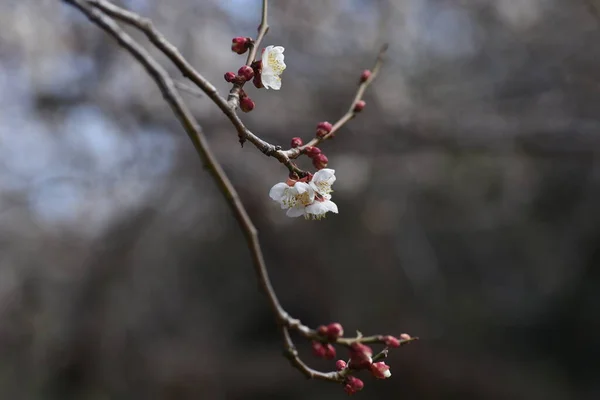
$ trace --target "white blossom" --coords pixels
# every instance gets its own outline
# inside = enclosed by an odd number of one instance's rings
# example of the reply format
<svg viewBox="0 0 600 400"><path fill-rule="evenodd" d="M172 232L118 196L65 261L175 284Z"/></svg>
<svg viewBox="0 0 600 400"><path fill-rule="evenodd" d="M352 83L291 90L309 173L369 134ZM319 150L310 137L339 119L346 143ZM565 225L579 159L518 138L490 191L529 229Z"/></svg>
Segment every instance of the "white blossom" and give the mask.
<svg viewBox="0 0 600 400"><path fill-rule="evenodd" d="M269 194L272 199L280 203L282 209L287 209L286 215L290 217L298 217L306 214L306 206L307 206L313 203L315 196L315 191L309 184L302 182L297 182L292 186L290 186L286 183L281 182L273 186Z"/></svg>
<svg viewBox="0 0 600 400"><path fill-rule="evenodd" d="M323 168L315 173L312 179L309 184L317 193L323 196L329 195L332 191L331 186L336 180L335 174L335 170L327 168Z"/></svg>
<svg viewBox="0 0 600 400"><path fill-rule="evenodd" d="M295 182L292 187L287 183L279 183L273 186L269 194L271 198L279 203L282 209L287 209L287 215L290 217L297 217L303 215L308 219L321 219L329 212L338 213L337 205L331 201L331 195L332 191L331 186L336 180L334 169L321 169L315 173L309 183L301 182Z"/></svg>
<svg viewBox="0 0 600 400"><path fill-rule="evenodd" d="M265 48L262 55L262 64L261 81L263 86L267 89L271 88L278 91L281 87L281 78L280 76L286 68L284 61L284 47L280 46L272 46L272 45Z"/></svg>

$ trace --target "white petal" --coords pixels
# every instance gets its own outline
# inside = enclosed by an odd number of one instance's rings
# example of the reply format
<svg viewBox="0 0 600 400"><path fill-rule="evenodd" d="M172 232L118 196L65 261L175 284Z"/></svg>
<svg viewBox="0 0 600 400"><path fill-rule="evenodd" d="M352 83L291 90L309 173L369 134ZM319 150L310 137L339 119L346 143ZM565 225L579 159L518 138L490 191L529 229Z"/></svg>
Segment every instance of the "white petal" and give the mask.
<svg viewBox="0 0 600 400"><path fill-rule="evenodd" d="M335 174L335 170L327 168L325 168L316 172L313 177L312 181L317 182L323 181L328 183L330 185L334 183L336 179Z"/></svg>
<svg viewBox="0 0 600 400"><path fill-rule="evenodd" d="M310 205L306 207L306 213L316 215L321 215L325 214L328 210L323 206L324 202L315 201L315 202Z"/></svg>
<svg viewBox="0 0 600 400"><path fill-rule="evenodd" d="M294 185L294 189L300 194L305 193L303 192L309 191L309 192L313 190L311 186L304 182L296 182Z"/></svg>
<svg viewBox="0 0 600 400"><path fill-rule="evenodd" d="M271 73L265 73L264 68L261 74L261 81L264 87L267 89L271 88L275 90L280 90L281 86L281 78L278 76L274 75Z"/></svg>
<svg viewBox="0 0 600 400"><path fill-rule="evenodd" d="M286 190L290 188L287 184L282 182L277 184L272 187L269 193L270 198L276 201L280 202Z"/></svg>
<svg viewBox="0 0 600 400"><path fill-rule="evenodd" d="M304 215L306 211L305 207L292 207L294 208L289 208L286 213L287 216L290 217L298 217Z"/></svg>
<svg viewBox="0 0 600 400"><path fill-rule="evenodd" d="M338 213L338 209L337 205L333 202L329 200L325 200L327 201L322 202L323 206L329 211L334 213Z"/></svg>
<svg viewBox="0 0 600 400"><path fill-rule="evenodd" d="M272 49L274 52L282 54L285 50L283 46L268 46L268 48Z"/></svg>

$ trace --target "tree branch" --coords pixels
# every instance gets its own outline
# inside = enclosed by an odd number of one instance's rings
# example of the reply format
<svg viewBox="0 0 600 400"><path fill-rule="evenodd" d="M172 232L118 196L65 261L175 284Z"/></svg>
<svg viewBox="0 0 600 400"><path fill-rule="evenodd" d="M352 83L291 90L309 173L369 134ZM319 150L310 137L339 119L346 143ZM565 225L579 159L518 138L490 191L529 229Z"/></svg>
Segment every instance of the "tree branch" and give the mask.
<svg viewBox="0 0 600 400"><path fill-rule="evenodd" d="M350 373L348 368L337 372L319 372L309 367L300 359L290 335L290 330L297 331L301 336L319 343L333 343L350 348L356 344L376 343L388 345L393 338L394 348L417 339L406 335L401 335L400 339L379 335L365 337L358 333L356 337L347 337L324 335L321 331L313 330L290 316L280 304L269 278L259 241L257 231L234 188L210 148L205 136L201 130L198 123L179 94L178 88L189 90L186 86L175 82L161 65L138 43L129 35L119 27L113 18L133 26L145 33L149 40L175 64L184 76L188 78L222 110L236 128L240 137L249 140L266 155L274 157L287 166L291 173L305 174L290 161L301 153L296 148L284 152L278 147L264 141L247 129L237 115L234 107L230 107L225 99L219 95L215 87L197 72L169 42L154 27L151 21L129 11L116 6L105 0L62 0L78 9L94 23L110 35L140 63L157 85L192 142L197 152L226 200L246 238L259 284L261 289L267 297L271 309L282 331L287 356L292 364L307 377L336 382L345 382ZM329 135L321 139L313 139L308 145L317 144L329 137L356 114L354 107L361 99L366 89L378 73L385 49L383 47L370 77L361 83L349 110L334 126ZM262 19L257 40L255 41L247 60L247 65L253 62L260 43L268 30L267 17L267 0L263 0ZM387 357L387 347L373 357L373 361Z"/></svg>

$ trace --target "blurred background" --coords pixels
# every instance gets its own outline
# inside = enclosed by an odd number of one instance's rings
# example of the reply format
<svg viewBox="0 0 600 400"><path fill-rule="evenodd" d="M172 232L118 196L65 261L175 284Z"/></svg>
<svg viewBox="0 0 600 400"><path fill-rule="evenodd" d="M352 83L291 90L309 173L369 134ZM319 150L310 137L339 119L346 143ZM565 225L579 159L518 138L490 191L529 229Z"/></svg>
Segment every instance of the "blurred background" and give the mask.
<svg viewBox="0 0 600 400"><path fill-rule="evenodd" d="M338 119L350 105L361 70L371 67L380 44L390 42L388 61L366 96L366 110L322 148L339 178L334 187L340 213L319 222L288 218L268 196L270 186L285 179L286 169L248 145L240 149L235 132L221 112L208 99L185 95L258 228L273 282L285 308L311 326L340 320L348 332L412 334L423 340L391 353L392 380L382 382L365 377L366 389L356 396L367 399L600 399L600 55L600 24L594 5L582 0L326 0L322 1L271 1L269 33L264 44L284 45L287 66L281 92L248 89L257 107L243 118L249 128L270 142L287 146L293 135L309 140L318 121ZM347 397L338 385L307 381L282 358L282 342L263 294L259 293L244 237L187 138L153 82L127 52L73 8L53 0L3 0L0 9L0 399L341 399ZM149 18L224 95L229 87L222 74L239 69L245 58L229 51L232 36L254 36L260 15L260 1L134 0L121 3ZM334 364L313 359L306 344L298 340L303 357L314 366L330 371ZM179 72L154 51L176 78Z"/></svg>

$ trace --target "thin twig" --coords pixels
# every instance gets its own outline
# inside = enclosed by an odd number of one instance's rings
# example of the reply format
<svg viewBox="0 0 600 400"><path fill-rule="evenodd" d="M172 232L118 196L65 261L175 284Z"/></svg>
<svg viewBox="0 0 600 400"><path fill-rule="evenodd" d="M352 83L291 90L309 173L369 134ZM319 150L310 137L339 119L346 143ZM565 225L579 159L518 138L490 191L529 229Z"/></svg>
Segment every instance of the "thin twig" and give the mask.
<svg viewBox="0 0 600 400"><path fill-rule="evenodd" d="M249 50L248 57L247 55L246 65L250 66L254 62L256 58L257 53L261 43L269 29L268 20L268 0L262 0L262 6L261 21L258 30L257 38L252 44Z"/></svg>
<svg viewBox="0 0 600 400"><path fill-rule="evenodd" d="M293 159L297 158L308 146L316 146L325 140L330 138L343 126L357 115L355 108L356 104L361 101L366 90L377 76L381 68L388 45L384 44L380 50L370 75L364 82L360 83L354 98L348 110L332 127L331 131L322 138L318 137L313 138L311 141L302 146L288 150L284 152L288 158Z"/></svg>
<svg viewBox="0 0 600 400"><path fill-rule="evenodd" d="M291 338L289 331L287 327L282 327L282 334L284 338L284 347L286 356L294 367L299 370L309 379L317 379L329 381L340 382L344 381L344 375L340 372L321 372L311 368L307 364L302 361L294 344Z"/></svg>

